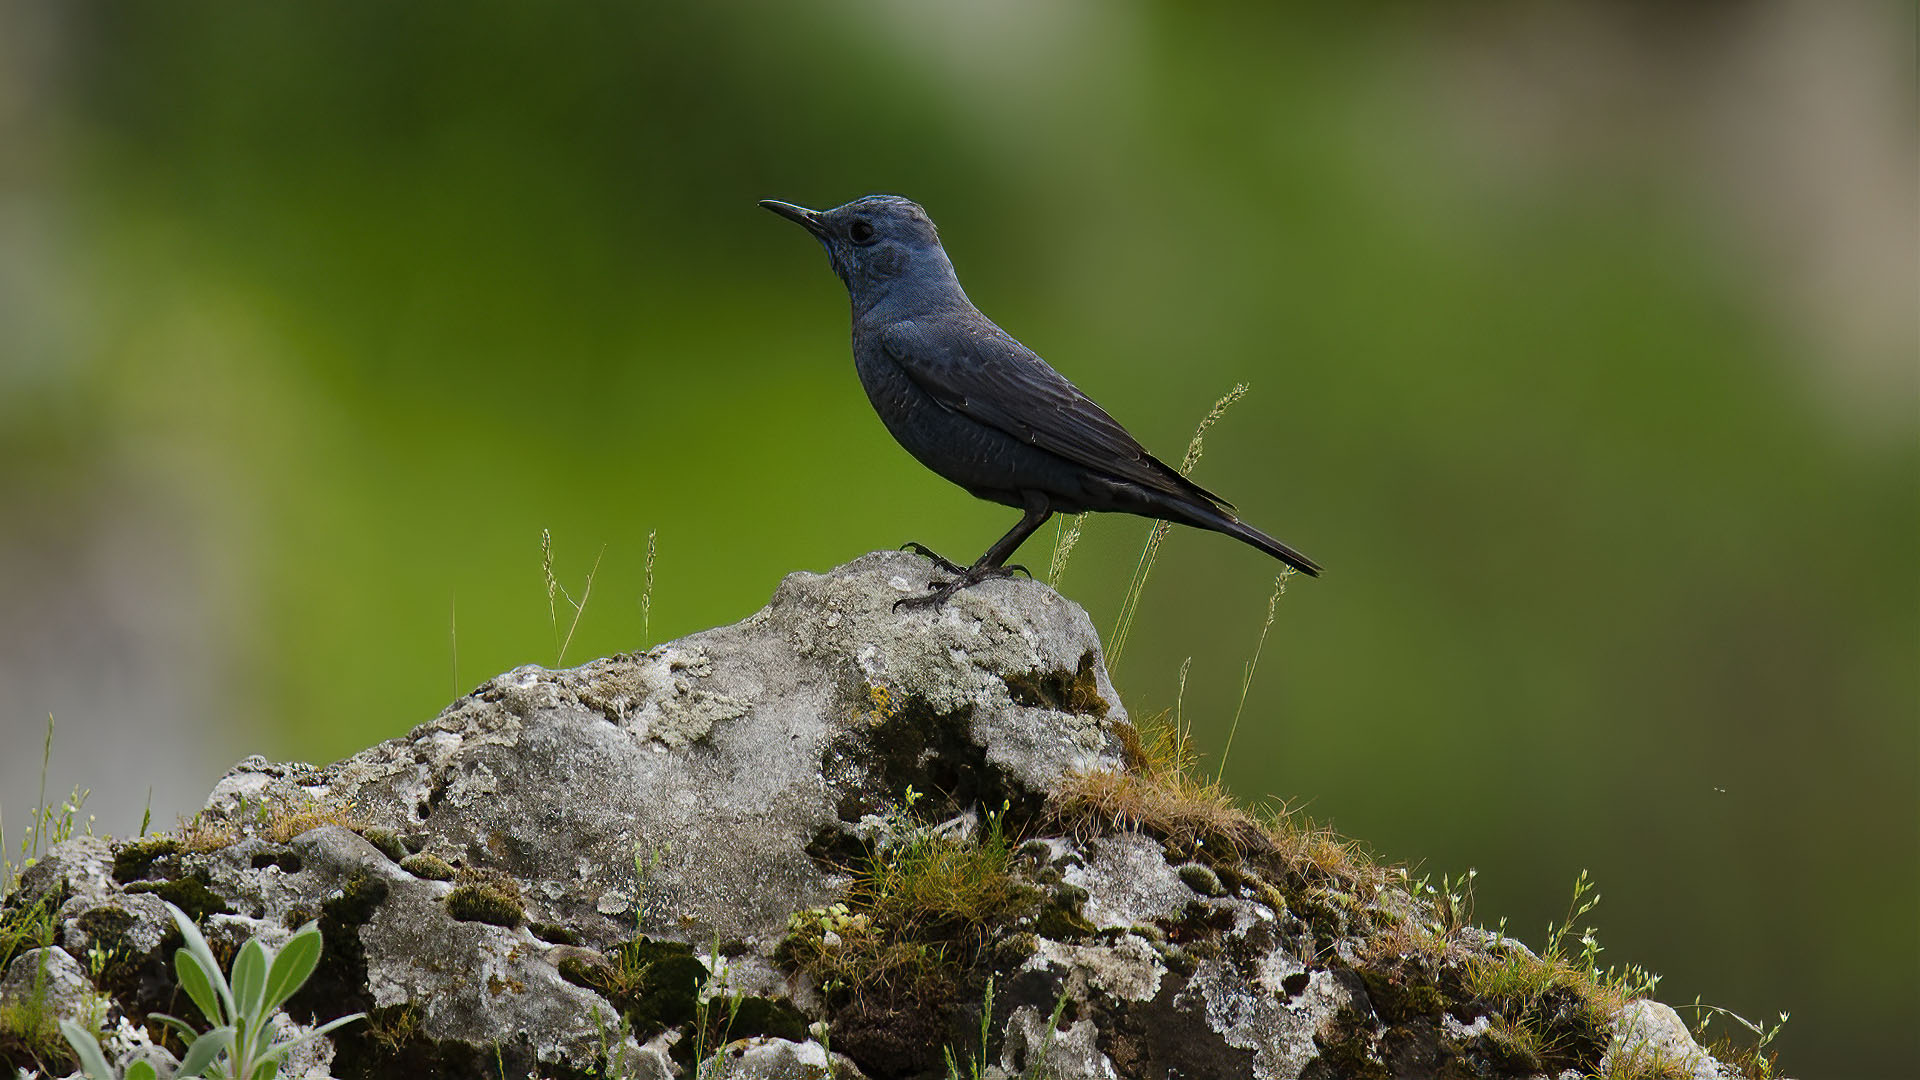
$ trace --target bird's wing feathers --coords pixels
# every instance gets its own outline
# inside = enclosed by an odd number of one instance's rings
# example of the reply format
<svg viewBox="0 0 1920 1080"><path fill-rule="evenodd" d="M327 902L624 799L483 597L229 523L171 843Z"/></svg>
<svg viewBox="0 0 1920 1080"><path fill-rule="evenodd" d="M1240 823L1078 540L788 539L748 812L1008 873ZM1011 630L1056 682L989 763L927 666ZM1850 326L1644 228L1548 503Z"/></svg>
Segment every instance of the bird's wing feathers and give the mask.
<svg viewBox="0 0 1920 1080"><path fill-rule="evenodd" d="M1177 497L1198 498L1229 511L1231 505L1149 454L1117 421L1029 349L983 318L964 337L948 334L930 335L914 322L894 323L879 333L886 354L940 405L1092 470Z"/></svg>

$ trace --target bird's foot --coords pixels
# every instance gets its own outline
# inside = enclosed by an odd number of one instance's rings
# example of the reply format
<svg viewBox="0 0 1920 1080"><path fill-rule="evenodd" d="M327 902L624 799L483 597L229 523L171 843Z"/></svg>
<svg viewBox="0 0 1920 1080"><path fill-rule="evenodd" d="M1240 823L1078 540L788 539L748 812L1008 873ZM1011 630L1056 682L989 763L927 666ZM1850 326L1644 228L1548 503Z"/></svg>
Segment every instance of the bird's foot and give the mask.
<svg viewBox="0 0 1920 1080"><path fill-rule="evenodd" d="M936 553L926 546L917 542L909 542L901 546L901 550L910 551L933 562L937 568L947 573L957 575L964 575L969 572L969 568L955 563Z"/></svg>
<svg viewBox="0 0 1920 1080"><path fill-rule="evenodd" d="M930 607L937 611L947 600L960 591L985 581L1012 577L1016 572L1031 575L1023 566L979 566L958 568L957 581L933 581L929 583L930 591L923 595L901 599L893 605L895 610L923 608Z"/></svg>

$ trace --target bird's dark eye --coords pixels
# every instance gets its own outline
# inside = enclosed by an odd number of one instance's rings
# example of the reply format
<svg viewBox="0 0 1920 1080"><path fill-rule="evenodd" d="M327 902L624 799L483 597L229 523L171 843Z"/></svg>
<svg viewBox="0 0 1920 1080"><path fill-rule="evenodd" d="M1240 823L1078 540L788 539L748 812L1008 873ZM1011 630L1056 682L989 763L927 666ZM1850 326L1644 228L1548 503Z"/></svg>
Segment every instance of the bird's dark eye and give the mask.
<svg viewBox="0 0 1920 1080"><path fill-rule="evenodd" d="M876 237L876 232L871 223L865 220L855 220L849 227L849 237L855 244L864 245L871 243Z"/></svg>

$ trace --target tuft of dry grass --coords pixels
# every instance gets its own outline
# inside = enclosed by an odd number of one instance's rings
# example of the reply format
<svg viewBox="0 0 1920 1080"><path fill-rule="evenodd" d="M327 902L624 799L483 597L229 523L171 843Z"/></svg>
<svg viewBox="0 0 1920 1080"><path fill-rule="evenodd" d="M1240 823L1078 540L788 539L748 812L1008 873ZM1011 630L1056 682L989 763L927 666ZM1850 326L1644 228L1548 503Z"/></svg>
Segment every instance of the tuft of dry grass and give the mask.
<svg viewBox="0 0 1920 1080"><path fill-rule="evenodd" d="M201 853L223 849L251 836L267 838L277 843L285 843L313 829L328 825L336 825L355 832L364 832L369 825L346 804L310 798L299 802L241 806L234 818L218 817L202 811L181 820L176 831L181 851Z"/></svg>
<svg viewBox="0 0 1920 1080"><path fill-rule="evenodd" d="M378 1008L368 1015L366 1031L377 1046L389 1057L396 1056L408 1045L422 1036L424 1013L421 1007L413 1002L407 1002L396 1007Z"/></svg>
<svg viewBox="0 0 1920 1080"><path fill-rule="evenodd" d="M239 827L230 822L213 818L202 811L189 818L181 819L177 832L181 850L198 853L214 851L230 846L242 838Z"/></svg>
<svg viewBox="0 0 1920 1080"><path fill-rule="evenodd" d="M1129 767L1123 771L1097 770L1074 775L1051 797L1048 809L1052 824L1080 836L1091 836L1116 829L1150 833L1178 847L1210 849L1223 856L1245 857L1272 847L1259 819L1241 808L1218 780L1200 777L1196 769L1198 757L1190 731L1164 714L1137 727L1118 727Z"/></svg>
<svg viewBox="0 0 1920 1080"><path fill-rule="evenodd" d="M1070 776L1048 803L1050 824L1082 837L1116 830L1142 832L1160 838L1171 847L1210 854L1216 860L1249 860L1278 867L1302 880L1333 883L1351 890L1371 892L1385 882L1386 874L1355 844L1282 803L1257 812L1244 809L1217 778L1201 775L1196 745L1183 719L1162 714L1135 727L1118 727L1128 765L1123 771L1097 770Z"/></svg>
<svg viewBox="0 0 1920 1080"><path fill-rule="evenodd" d="M357 832L366 829L367 823L352 812L350 807L337 803L311 800L301 804L277 804L268 811L262 834L280 843L285 843L306 832L327 825L337 825Z"/></svg>

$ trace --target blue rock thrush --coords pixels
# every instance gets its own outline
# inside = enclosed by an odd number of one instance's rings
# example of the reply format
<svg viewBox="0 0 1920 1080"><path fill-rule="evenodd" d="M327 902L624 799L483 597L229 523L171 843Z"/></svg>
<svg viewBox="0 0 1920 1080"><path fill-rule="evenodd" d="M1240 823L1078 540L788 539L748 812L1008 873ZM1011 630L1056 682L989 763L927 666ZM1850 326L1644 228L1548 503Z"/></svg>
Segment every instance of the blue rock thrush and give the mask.
<svg viewBox="0 0 1920 1080"><path fill-rule="evenodd" d="M920 206L903 197L874 195L823 212L769 199L760 205L807 228L823 245L852 299L852 345L857 372L874 408L897 441L921 463L979 498L1023 510L1022 520L969 567L955 564L919 544L905 545L955 577L895 606L938 606L960 589L1025 568L1005 566L1008 556L1054 513L1124 512L1220 532L1243 541L1312 576L1321 569L1314 561L1234 517L1232 506L1154 457L1108 414L1036 355L982 314L966 297L930 218Z"/></svg>

